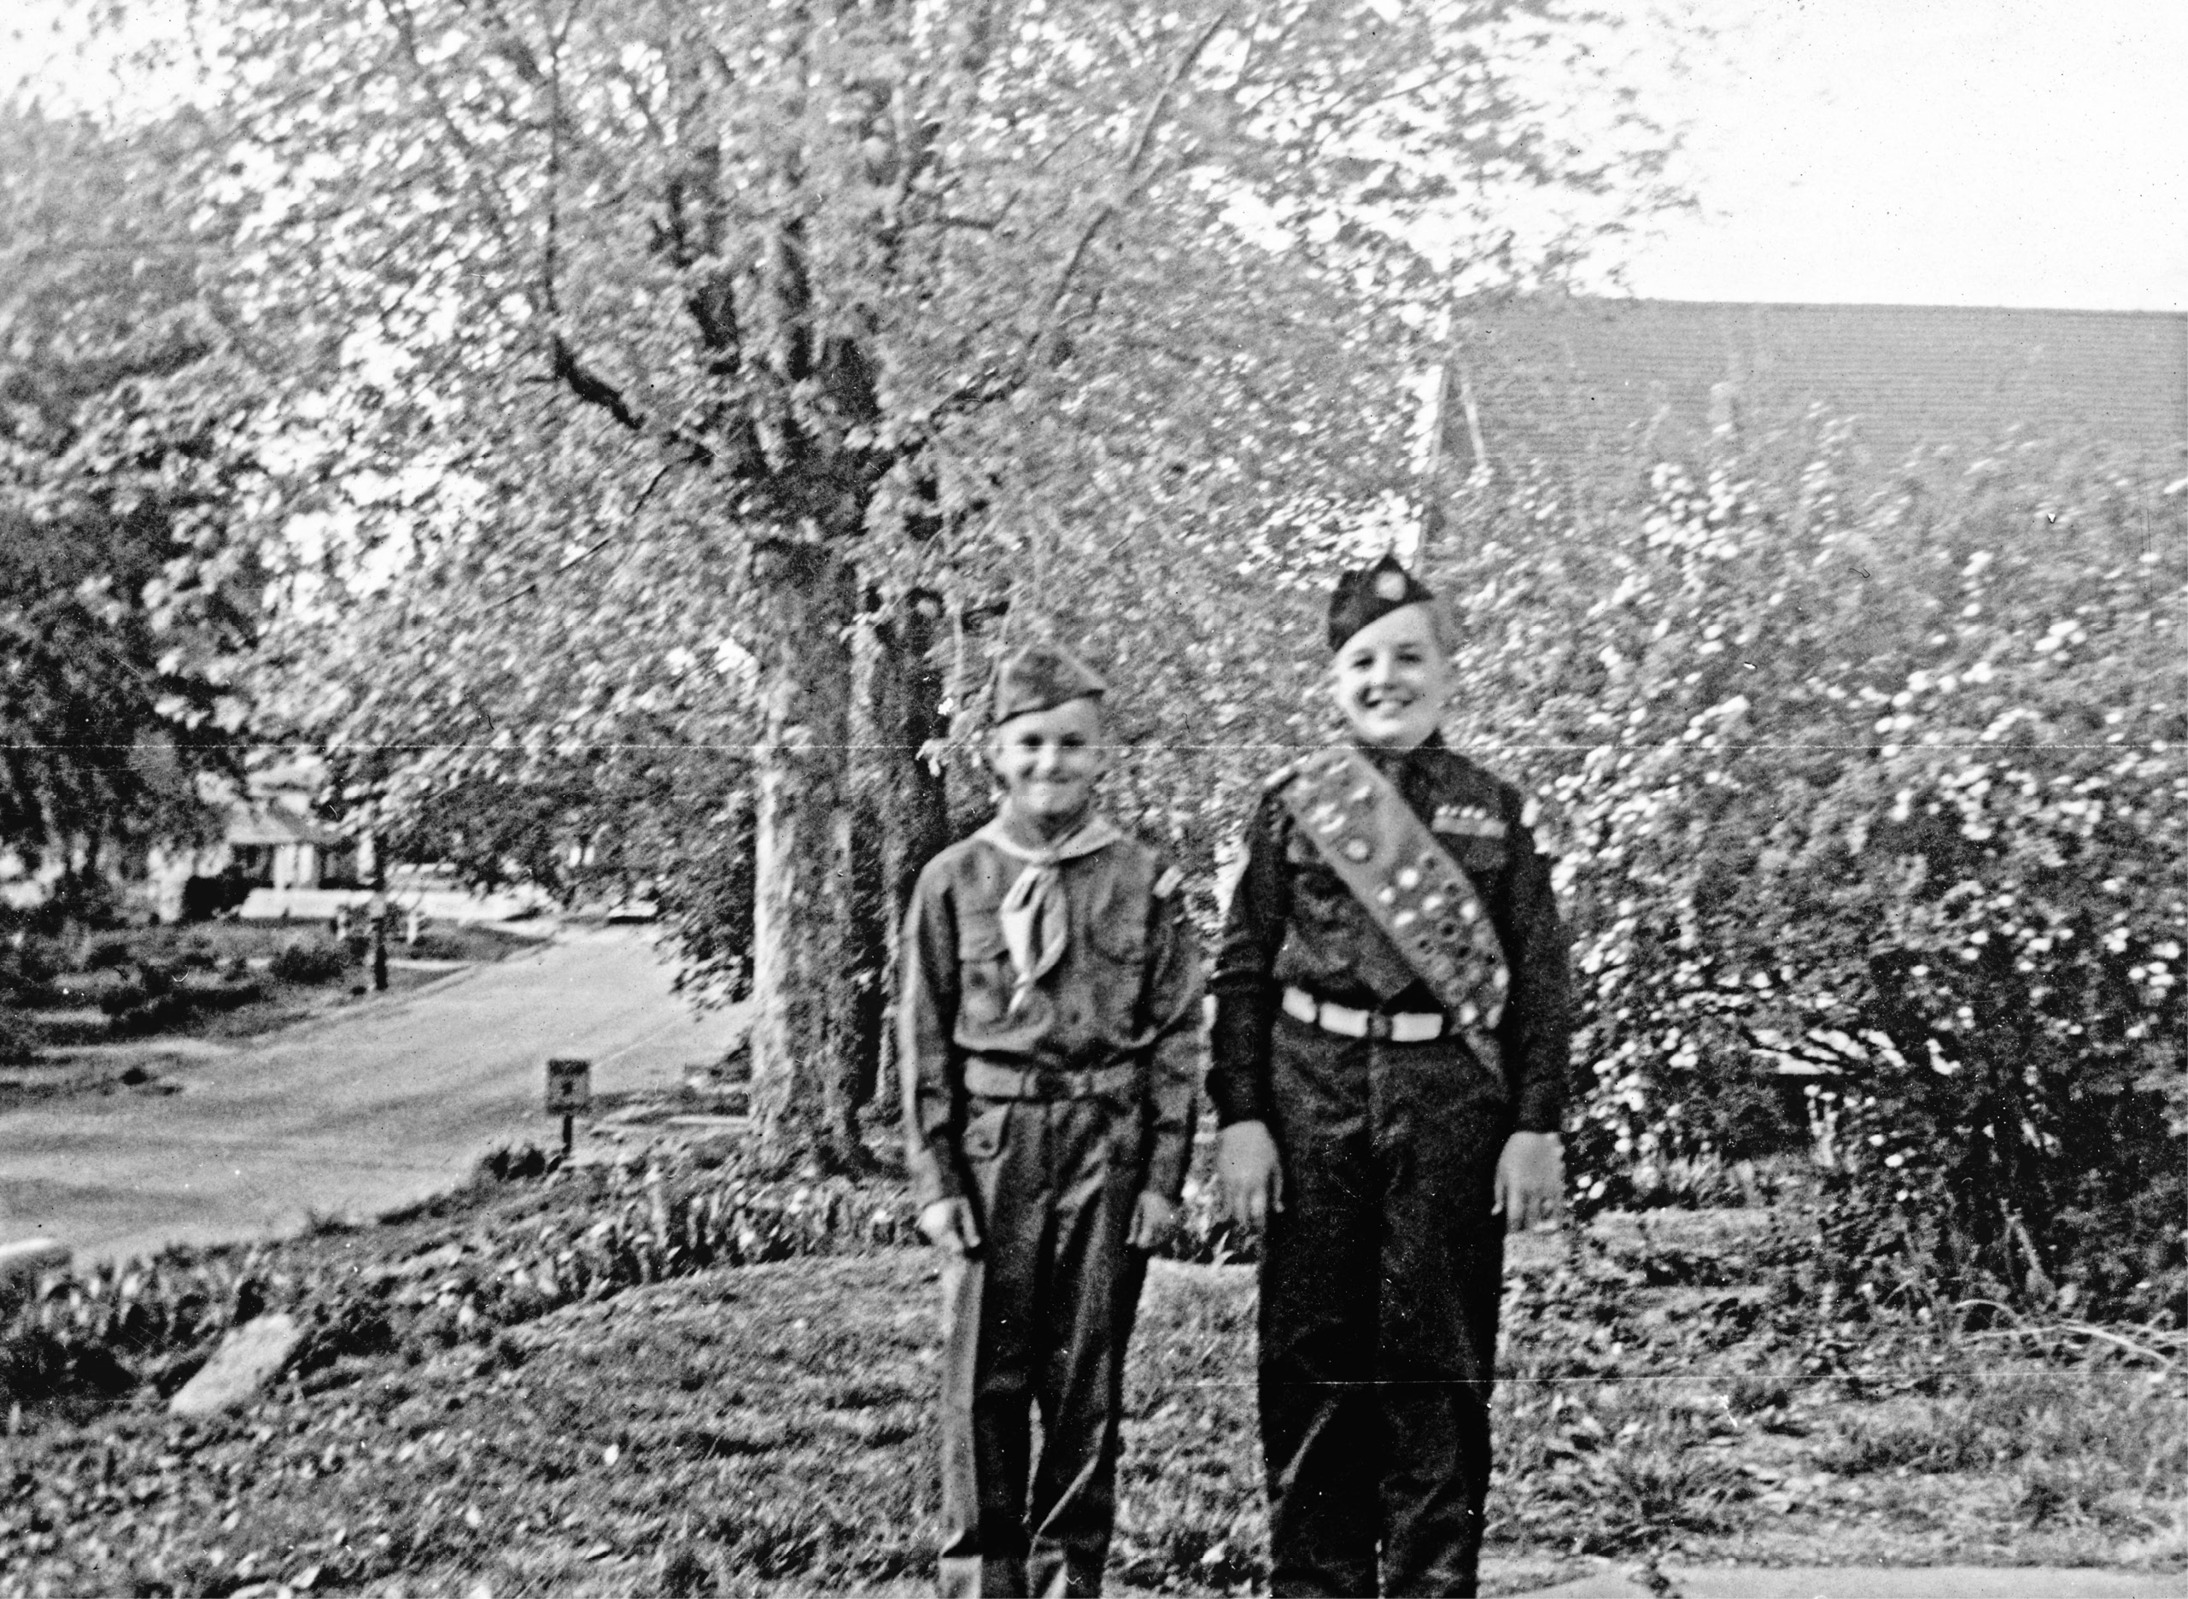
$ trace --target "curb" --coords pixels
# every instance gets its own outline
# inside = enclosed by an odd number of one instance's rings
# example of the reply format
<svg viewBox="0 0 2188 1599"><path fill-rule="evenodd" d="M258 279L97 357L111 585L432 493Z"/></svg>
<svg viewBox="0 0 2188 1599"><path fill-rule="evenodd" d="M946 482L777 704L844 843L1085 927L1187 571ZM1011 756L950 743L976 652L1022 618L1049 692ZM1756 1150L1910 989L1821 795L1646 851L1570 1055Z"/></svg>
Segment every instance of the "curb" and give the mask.
<svg viewBox="0 0 2188 1599"><path fill-rule="evenodd" d="M0 1298L12 1297L45 1272L66 1268L73 1254L67 1245L51 1239L31 1239L0 1245Z"/></svg>

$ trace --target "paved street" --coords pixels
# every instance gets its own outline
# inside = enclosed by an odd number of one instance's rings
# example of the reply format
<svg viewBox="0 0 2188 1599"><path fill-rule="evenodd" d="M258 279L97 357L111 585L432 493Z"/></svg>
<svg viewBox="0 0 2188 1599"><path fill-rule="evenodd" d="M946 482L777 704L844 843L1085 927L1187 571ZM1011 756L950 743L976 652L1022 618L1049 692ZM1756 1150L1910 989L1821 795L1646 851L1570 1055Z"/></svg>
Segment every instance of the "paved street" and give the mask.
<svg viewBox="0 0 2188 1599"><path fill-rule="evenodd" d="M0 1115L0 1242L46 1237L69 1245L80 1261L148 1251L170 1241L205 1243L293 1233L310 1215L368 1217L445 1189L497 1142L558 1138L560 1128L540 1111L544 1059L555 1054L589 1058L596 1095L678 1081L685 1066L718 1058L734 1031L725 1012L698 1014L670 991L672 975L641 931L569 931L556 941L393 998L225 1051L202 1051L161 1073L184 1086L181 1093L85 1095Z"/></svg>

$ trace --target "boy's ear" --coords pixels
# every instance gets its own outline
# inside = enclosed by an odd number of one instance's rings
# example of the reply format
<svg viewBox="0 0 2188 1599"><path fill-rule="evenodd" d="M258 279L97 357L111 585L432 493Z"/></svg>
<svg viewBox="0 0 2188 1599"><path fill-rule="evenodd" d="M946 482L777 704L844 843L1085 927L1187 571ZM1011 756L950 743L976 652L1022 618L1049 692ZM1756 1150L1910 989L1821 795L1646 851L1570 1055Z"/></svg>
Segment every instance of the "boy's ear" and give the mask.
<svg viewBox="0 0 2188 1599"><path fill-rule="evenodd" d="M1457 615L1449 600L1439 596L1425 602L1428 610L1432 638L1447 666L1456 654L1460 643Z"/></svg>

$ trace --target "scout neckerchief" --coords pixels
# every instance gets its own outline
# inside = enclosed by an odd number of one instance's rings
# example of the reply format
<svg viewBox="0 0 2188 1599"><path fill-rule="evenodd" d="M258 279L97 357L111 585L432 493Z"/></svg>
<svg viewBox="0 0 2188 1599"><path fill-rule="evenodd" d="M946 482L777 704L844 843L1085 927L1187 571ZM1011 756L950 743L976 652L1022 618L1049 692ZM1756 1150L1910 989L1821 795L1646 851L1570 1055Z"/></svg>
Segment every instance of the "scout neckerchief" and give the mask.
<svg viewBox="0 0 2188 1599"><path fill-rule="evenodd" d="M1009 1011L1015 1015L1032 991L1035 984L1062 960L1068 941L1068 911L1061 885L1060 863L1101 850L1125 835L1112 821L1097 813L1066 838L1045 847L1024 845L1006 832L999 814L975 835L1026 865L1005 895L1000 908L1001 929L1016 977Z"/></svg>
<svg viewBox="0 0 2188 1599"><path fill-rule="evenodd" d="M1286 806L1327 863L1448 1010L1465 1026L1494 1030L1501 1017L1508 976L1500 944L1470 880L1388 778L1358 750L1339 747L1306 759L1282 789Z"/></svg>

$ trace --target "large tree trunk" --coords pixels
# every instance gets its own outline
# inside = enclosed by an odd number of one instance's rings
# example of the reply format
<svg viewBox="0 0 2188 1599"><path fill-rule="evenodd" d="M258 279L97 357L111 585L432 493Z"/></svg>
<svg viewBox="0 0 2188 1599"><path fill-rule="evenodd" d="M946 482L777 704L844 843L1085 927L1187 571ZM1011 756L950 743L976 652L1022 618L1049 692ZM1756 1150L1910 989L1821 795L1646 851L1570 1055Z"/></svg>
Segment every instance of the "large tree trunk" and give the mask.
<svg viewBox="0 0 2188 1599"><path fill-rule="evenodd" d="M761 675L764 741L755 759L755 904L753 954L752 1098L761 1161L772 1168L823 1171L856 1168L867 1158L855 1126L854 992L843 976L854 941L851 887L851 814L847 780L856 584L848 563L821 546L769 540L755 550L753 566L764 630Z"/></svg>
<svg viewBox="0 0 2188 1599"><path fill-rule="evenodd" d="M944 680L932 657L942 609L940 597L922 589L879 611L872 626L862 629L858 665L856 772L855 915L857 919L856 1098L862 1104L891 1082L894 1058L889 1016L896 993L901 925L919 869L948 841L946 787L940 770L919 759L922 748L946 732L940 707Z"/></svg>

